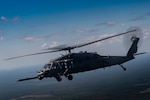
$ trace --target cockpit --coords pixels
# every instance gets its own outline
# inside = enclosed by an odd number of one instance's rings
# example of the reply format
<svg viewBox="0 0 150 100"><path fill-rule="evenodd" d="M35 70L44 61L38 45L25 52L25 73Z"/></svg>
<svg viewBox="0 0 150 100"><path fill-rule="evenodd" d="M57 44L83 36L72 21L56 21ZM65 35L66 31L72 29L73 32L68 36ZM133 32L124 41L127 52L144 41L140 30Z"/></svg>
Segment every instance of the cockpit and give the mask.
<svg viewBox="0 0 150 100"><path fill-rule="evenodd" d="M43 68L40 70L44 72L50 70L51 70L52 64L45 64Z"/></svg>

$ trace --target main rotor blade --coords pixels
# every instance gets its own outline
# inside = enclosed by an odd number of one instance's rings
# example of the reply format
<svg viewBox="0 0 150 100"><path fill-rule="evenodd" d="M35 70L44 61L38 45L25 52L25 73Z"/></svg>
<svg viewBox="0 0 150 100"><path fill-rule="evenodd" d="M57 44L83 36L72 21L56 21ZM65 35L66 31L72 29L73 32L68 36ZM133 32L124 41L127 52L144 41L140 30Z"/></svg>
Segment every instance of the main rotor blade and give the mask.
<svg viewBox="0 0 150 100"><path fill-rule="evenodd" d="M10 60L20 58L30 56L36 55L49 53L61 51L62 50L54 50L56 51L52 51L42 52L30 54L19 56L8 58L3 60Z"/></svg>
<svg viewBox="0 0 150 100"><path fill-rule="evenodd" d="M20 58L30 56L42 54L50 53L55 52L68 50L69 52L73 49L78 48L92 44L98 42L109 39L115 37L126 34L132 32L136 31L137 30L133 30L129 31L122 33L114 35L104 38L90 42L86 43L73 46L69 46L67 47L61 48L57 50L52 51L42 52L30 54L25 55L21 56L13 57L5 59L3 60L8 60ZM49 50L49 49L48 48L48 50Z"/></svg>
<svg viewBox="0 0 150 100"><path fill-rule="evenodd" d="M68 47L65 43L64 45L59 45L57 46L44 49L42 50L60 50L60 49Z"/></svg>
<svg viewBox="0 0 150 100"><path fill-rule="evenodd" d="M133 30L129 31L122 33L114 35L104 38L90 42L83 44L72 47L71 49L78 48L88 45L98 42L109 39L115 37L126 34L132 32L136 31L137 30Z"/></svg>
<svg viewBox="0 0 150 100"><path fill-rule="evenodd" d="M20 79L16 81L19 82L29 80L37 79L39 77L32 77L30 78Z"/></svg>
<svg viewBox="0 0 150 100"><path fill-rule="evenodd" d="M59 49L59 51L69 50L69 51L76 48L79 48L84 46L86 46L97 42L100 42L100 41L106 40L114 37L116 37L121 35L123 35L131 32L133 32L137 30L131 30L126 32L114 35L104 38L98 40L92 41L92 42L88 42L89 43L79 44L80 45L68 46L68 47L66 46L66 47L60 47L60 48L57 48L57 47L56 48L48 48L44 50L52 50L55 49L58 50ZM59 47L59 46L58 47Z"/></svg>

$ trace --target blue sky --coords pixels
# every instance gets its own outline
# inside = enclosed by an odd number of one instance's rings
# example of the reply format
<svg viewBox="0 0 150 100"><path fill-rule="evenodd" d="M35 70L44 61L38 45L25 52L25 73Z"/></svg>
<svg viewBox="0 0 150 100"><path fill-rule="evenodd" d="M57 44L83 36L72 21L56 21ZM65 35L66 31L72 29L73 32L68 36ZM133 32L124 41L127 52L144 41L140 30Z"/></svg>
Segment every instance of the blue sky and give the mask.
<svg viewBox="0 0 150 100"><path fill-rule="evenodd" d="M0 43L1 47L0 50L0 59L2 59L0 62L0 69L12 69L20 67L27 66L42 64L47 63L49 60L59 56L64 52L43 55L32 57L23 58L10 61L3 61L3 59L10 57L31 53L38 52L44 48L51 47L59 45L66 44L72 45L97 39L114 34L125 32L129 28L133 26L138 26L143 30L144 36L144 41L139 51L149 51L150 47L146 46L150 43L150 10L150 0L42 0L19 0L21 1L16 0L10 1L12 0L4 0L6 1L1 1L0 6ZM75 50L73 52L77 52L81 50L93 51L103 55L122 55L126 53L126 51L123 46L121 37L113 39L103 42L95 44Z"/></svg>

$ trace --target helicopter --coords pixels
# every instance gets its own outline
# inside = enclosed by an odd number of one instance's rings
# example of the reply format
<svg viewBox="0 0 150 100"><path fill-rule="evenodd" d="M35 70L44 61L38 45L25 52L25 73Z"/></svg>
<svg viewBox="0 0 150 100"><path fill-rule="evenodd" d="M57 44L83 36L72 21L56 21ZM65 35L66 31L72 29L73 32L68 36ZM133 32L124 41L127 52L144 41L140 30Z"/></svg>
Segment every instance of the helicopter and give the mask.
<svg viewBox="0 0 150 100"><path fill-rule="evenodd" d="M73 78L72 74L78 73L81 72L89 71L101 68L110 67L108 66L119 65L123 70L127 70L126 69L122 64L131 60L135 59L135 55L145 54L144 53L146 52L141 53L137 53L138 49L138 45L139 41L141 38L136 34L142 34L142 32L140 28L136 27L131 27L125 32L118 34L114 35L104 38L90 42L82 44L72 46L68 46L64 47L65 46L59 46L51 48L43 49L48 51L24 55L22 56L13 57L5 59L5 60L9 60L23 57L36 55L50 53L62 51L67 51L67 54L63 55L62 56L57 58L50 61L46 64L44 66L41 70L37 72L37 76L28 78L21 79L17 80L17 82L35 79L43 80L41 79L45 78L50 78L55 77L58 82L62 81L62 76L65 76L69 80L73 80ZM71 50L92 44L98 42L106 40L115 37L120 36L122 35L126 35L126 38L127 36L129 42L131 42L131 45L126 55L124 56L103 56L98 54L94 52L86 52L88 51L76 53L72 53Z"/></svg>

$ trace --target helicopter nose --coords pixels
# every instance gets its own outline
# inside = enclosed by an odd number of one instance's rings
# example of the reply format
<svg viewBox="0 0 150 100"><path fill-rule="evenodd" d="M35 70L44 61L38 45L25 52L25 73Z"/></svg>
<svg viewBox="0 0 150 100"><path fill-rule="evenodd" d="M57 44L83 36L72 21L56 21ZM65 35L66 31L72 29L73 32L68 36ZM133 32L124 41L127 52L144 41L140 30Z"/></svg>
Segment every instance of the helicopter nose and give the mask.
<svg viewBox="0 0 150 100"><path fill-rule="evenodd" d="M52 74L50 70L41 70L41 71L37 73L38 78L39 77L44 77L42 78L47 77L52 77Z"/></svg>
<svg viewBox="0 0 150 100"><path fill-rule="evenodd" d="M38 71L37 74L38 76L43 74L43 72L42 71Z"/></svg>
<svg viewBox="0 0 150 100"><path fill-rule="evenodd" d="M44 75L42 71L41 71L37 73L37 76L39 80L42 80L44 77Z"/></svg>

